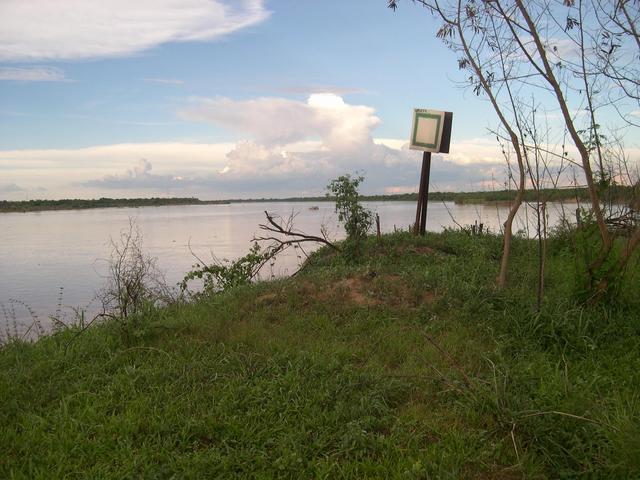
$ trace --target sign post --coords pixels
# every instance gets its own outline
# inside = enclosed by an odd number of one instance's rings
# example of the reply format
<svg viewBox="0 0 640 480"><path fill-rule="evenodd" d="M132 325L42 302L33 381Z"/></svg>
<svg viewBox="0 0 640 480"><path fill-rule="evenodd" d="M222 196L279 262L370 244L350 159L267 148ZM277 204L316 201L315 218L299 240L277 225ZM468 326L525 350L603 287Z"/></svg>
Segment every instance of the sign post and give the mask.
<svg viewBox="0 0 640 480"><path fill-rule="evenodd" d="M410 143L410 149L423 151L423 157L414 230L415 234L425 235L426 229L426 222L429 184L432 152L443 153L449 153L452 121L453 113L449 112L421 109L414 109Z"/></svg>

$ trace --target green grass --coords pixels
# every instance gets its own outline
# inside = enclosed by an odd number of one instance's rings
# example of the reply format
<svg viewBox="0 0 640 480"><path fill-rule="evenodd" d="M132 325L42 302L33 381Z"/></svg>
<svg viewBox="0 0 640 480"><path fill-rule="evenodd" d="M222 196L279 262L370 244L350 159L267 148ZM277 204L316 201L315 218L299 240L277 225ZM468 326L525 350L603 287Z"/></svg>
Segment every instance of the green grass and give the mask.
<svg viewBox="0 0 640 480"><path fill-rule="evenodd" d="M363 258L354 263L324 250L313 257L306 269L294 278L244 287L193 304L148 311L140 317L138 329L124 333L117 321L90 328L79 336L72 328L30 344L12 342L0 351L0 478L639 478L640 472L640 307L637 296L638 266L635 260L624 289L629 293L614 304L582 306L572 300L576 287L571 280L575 262L565 249L550 245L546 298L540 313L535 313L535 244L516 238L510 288L500 292L493 287L501 249L499 238L447 233L420 238L401 233L368 240Z"/></svg>

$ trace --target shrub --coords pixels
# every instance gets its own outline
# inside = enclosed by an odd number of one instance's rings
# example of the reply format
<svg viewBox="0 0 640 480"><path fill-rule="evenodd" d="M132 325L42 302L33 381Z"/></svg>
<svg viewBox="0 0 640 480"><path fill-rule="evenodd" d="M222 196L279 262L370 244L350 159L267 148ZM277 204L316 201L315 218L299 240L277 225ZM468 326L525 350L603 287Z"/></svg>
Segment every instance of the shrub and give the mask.
<svg viewBox="0 0 640 480"><path fill-rule="evenodd" d="M339 221L343 223L347 237L347 241L355 246L355 253L359 253L360 240L367 234L373 223L373 213L359 203L359 197L358 188L364 179L362 176L352 177L348 173L332 180L327 187L328 192L327 196L335 195L335 210L338 214Z"/></svg>
<svg viewBox="0 0 640 480"><path fill-rule="evenodd" d="M249 252L244 256L232 262L225 260L220 261L214 258L214 263L207 265L202 262L194 265L194 269L187 273L180 284L181 292L188 293L192 296L210 295L239 286L249 284L256 276L262 267L273 255L270 251L263 251L257 243L254 243ZM189 283L197 279L202 280L203 284L203 289L201 293L195 293L189 290Z"/></svg>
<svg viewBox="0 0 640 480"><path fill-rule="evenodd" d="M111 253L108 261L108 276L106 286L97 294L102 303L104 311L117 318L124 319L138 313L145 304L155 304L170 303L172 299L171 291L167 286L162 273L157 265L157 259L144 252L142 236L134 220L130 219L128 228L122 230L117 240L111 239Z"/></svg>

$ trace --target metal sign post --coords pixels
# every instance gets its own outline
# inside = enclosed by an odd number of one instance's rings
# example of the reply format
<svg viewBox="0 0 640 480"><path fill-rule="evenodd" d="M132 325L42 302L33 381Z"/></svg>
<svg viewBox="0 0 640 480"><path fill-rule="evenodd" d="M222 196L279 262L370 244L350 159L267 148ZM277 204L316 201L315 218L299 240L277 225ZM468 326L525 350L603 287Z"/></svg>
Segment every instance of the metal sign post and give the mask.
<svg viewBox="0 0 640 480"><path fill-rule="evenodd" d="M426 219L430 171L431 161L431 152L424 151L423 156L421 174L419 187L417 208L414 229L414 233L417 234L424 235L426 230Z"/></svg>
<svg viewBox="0 0 640 480"><path fill-rule="evenodd" d="M424 235L426 231L426 224L431 158L431 152L445 153L449 152L453 112L438 111L423 109L414 109L410 145L410 149L423 151L423 157L419 189L414 233Z"/></svg>

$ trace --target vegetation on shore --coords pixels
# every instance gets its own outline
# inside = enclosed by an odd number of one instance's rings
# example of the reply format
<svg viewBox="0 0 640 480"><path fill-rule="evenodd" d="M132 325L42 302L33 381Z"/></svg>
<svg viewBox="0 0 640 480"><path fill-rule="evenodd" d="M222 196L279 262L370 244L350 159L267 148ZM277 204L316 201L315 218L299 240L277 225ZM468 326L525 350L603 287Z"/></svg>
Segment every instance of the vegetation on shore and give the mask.
<svg viewBox="0 0 640 480"><path fill-rule="evenodd" d="M313 255L303 270L292 278L246 285L161 309L148 305L126 324L115 319L84 331L68 328L31 344L14 341L0 349L0 477L5 478L587 478L637 478L640 474L640 312L637 286L640 282L640 267L637 256L630 262L615 302L582 303L576 273L579 263L573 253L574 232L559 232L548 241L545 300L537 313L531 288L538 274L534 261L536 243L514 238L511 282L504 290L494 287L502 245L500 237L449 231L420 238L404 232L363 240L359 257L348 257L326 248Z"/></svg>
<svg viewBox="0 0 640 480"><path fill-rule="evenodd" d="M149 198L114 199L110 198L87 199L39 200L17 201L0 200L0 213L101 208L117 208L155 206L225 204L238 203L273 202L317 202L336 201L334 196L318 196L316 197L300 197L245 199L211 200L202 200L190 197L186 198L175 197L161 198L157 197ZM429 192L429 201L452 201L459 204L470 203L511 202L516 197L516 192L512 190L498 190L494 191L462 192ZM589 198L587 188L567 188L565 189L541 189L541 193L547 201L585 201ZM614 186L610 188L609 197L610 201L623 203L631 200L637 193L638 186L633 187L625 186ZM360 201L417 201L417 193L407 193L388 195L360 195ZM535 201L538 193L534 190L527 190L524 195L524 201Z"/></svg>
<svg viewBox="0 0 640 480"><path fill-rule="evenodd" d="M194 198L169 197L167 198L154 197L150 198L124 198L116 199L110 198L88 199L37 200L15 201L0 200L0 212L27 212L36 211L59 210L94 209L97 208L122 208L156 206L185 205L204 204L225 204L229 202L225 201L204 201Z"/></svg>

